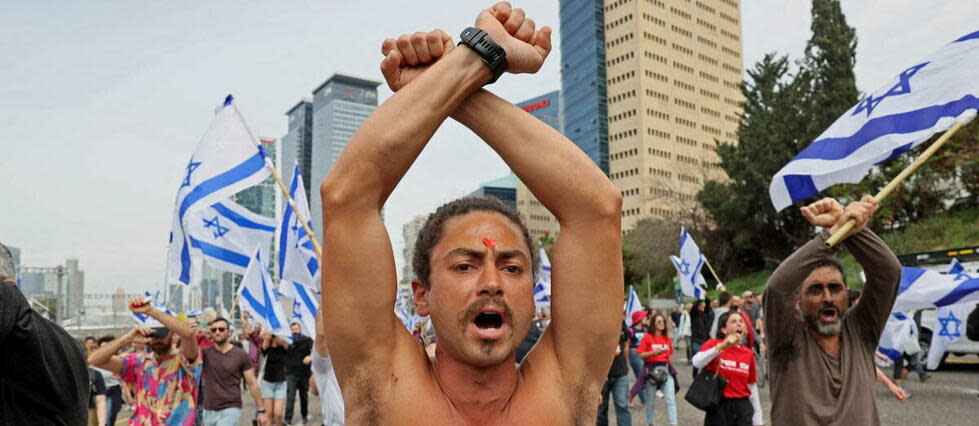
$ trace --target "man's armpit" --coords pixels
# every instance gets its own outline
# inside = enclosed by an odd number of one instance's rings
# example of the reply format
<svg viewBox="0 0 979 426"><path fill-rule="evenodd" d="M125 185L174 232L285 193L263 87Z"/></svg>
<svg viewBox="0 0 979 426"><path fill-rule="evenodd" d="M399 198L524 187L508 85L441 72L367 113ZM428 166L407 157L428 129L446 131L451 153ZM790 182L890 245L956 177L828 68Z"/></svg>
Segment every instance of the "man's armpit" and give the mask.
<svg viewBox="0 0 979 426"><path fill-rule="evenodd" d="M358 424L373 426L382 424L381 417L381 412L378 408L382 402L378 394L379 387L377 383L378 378L371 375L363 369L358 368L345 382L342 391L344 398L345 405L351 409L348 416Z"/></svg>

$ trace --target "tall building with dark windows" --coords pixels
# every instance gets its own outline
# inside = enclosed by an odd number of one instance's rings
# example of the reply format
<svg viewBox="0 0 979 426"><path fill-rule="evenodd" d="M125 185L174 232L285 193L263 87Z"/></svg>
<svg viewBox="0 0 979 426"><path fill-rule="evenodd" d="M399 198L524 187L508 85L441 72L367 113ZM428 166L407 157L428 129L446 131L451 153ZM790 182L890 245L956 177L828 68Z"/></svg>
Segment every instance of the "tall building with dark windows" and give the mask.
<svg viewBox="0 0 979 426"><path fill-rule="evenodd" d="M294 165L298 162L303 178L303 183L306 190L307 200L309 200L310 180L310 171L312 152L313 118L313 103L309 100L302 100L285 113L288 118L288 130L281 140L281 156L280 171L283 180L287 185L292 179Z"/></svg>
<svg viewBox="0 0 979 426"><path fill-rule="evenodd" d="M606 71L604 1L600 0L560 0L561 56L561 91L564 134L585 152L605 173L609 174L609 156L606 96Z"/></svg>
<svg viewBox="0 0 979 426"><path fill-rule="evenodd" d="M322 211L319 184L330 171L349 140L367 118L378 107L377 90L379 82L339 74L335 74L313 91L312 114L312 132L307 192L309 192L310 208L314 233L322 241Z"/></svg>

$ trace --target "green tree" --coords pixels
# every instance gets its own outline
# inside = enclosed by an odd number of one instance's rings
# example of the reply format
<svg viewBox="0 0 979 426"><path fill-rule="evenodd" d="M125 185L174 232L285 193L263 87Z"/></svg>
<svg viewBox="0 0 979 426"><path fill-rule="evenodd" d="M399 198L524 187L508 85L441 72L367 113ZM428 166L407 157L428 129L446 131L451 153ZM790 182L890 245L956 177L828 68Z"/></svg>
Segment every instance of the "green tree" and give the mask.
<svg viewBox="0 0 979 426"><path fill-rule="evenodd" d="M716 238L731 247L730 256L722 260L737 272L777 264L794 248L805 240L811 229L794 207L777 213L772 206L768 191L772 176L811 141L803 139L807 123L799 118L805 114L802 105L810 86L807 74L792 75L789 71L788 58L768 54L748 72L748 79L741 85L744 98L743 110L738 129L738 145L720 143L716 149L721 167L730 179L726 182L707 181L696 197L715 225Z"/></svg>
<svg viewBox="0 0 979 426"><path fill-rule="evenodd" d="M806 132L803 136L810 141L814 140L844 113L857 103L860 97L853 70L856 60L856 47L857 43L855 29L849 26L837 0L812 0L811 13L811 37L807 42L802 63L803 73L809 82L809 91L803 104L805 115L799 118L807 121Z"/></svg>

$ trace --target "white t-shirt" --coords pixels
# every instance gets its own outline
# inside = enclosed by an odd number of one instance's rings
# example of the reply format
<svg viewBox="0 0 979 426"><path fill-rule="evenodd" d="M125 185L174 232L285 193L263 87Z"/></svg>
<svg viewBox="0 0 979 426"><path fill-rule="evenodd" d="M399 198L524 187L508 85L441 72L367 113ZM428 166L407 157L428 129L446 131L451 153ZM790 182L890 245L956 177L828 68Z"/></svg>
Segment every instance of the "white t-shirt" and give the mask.
<svg viewBox="0 0 979 426"><path fill-rule="evenodd" d="M315 349L312 352L312 357L311 368L315 378L317 389L320 395L323 424L326 426L344 426L344 403L338 382L330 358L320 356Z"/></svg>

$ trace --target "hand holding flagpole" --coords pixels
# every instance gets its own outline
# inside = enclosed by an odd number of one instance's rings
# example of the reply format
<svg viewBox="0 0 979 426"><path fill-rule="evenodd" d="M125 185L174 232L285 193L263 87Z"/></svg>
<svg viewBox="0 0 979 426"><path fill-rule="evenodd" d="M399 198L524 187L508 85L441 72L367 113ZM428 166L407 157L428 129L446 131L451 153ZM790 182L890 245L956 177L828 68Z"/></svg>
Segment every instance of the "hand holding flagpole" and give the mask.
<svg viewBox="0 0 979 426"><path fill-rule="evenodd" d="M966 122L958 121L906 168L880 191L874 197L878 203L888 196L892 192L908 177L912 174L923 164L963 126ZM826 242L827 246L833 247L840 242L853 228L856 224L855 219L850 219L839 228Z"/></svg>

